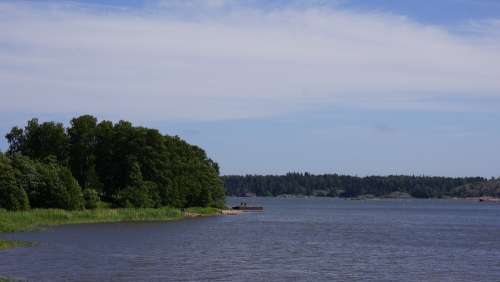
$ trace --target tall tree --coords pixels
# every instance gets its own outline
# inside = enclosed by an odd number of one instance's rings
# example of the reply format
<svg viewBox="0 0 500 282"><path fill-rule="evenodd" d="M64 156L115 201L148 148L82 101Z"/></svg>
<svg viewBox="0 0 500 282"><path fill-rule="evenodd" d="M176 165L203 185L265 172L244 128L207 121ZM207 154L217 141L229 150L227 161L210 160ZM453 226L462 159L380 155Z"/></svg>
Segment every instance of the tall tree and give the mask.
<svg viewBox="0 0 500 282"><path fill-rule="evenodd" d="M98 187L86 187L89 185L95 185L99 186L99 184L95 183L96 179L91 179L95 174L95 162L95 156L94 152L97 141L96 133L97 121L95 117L88 115L84 115L71 120L71 126L68 130L68 132L70 143L69 155L70 163L70 167L74 177L77 179L82 188L89 188L98 189Z"/></svg>
<svg viewBox="0 0 500 282"><path fill-rule="evenodd" d="M9 154L20 153L36 160L42 160L50 156L54 156L61 163L67 163L69 140L62 123L49 122L39 123L38 119L34 118L28 122L24 129L19 129L18 127L14 127L6 136L9 143Z"/></svg>

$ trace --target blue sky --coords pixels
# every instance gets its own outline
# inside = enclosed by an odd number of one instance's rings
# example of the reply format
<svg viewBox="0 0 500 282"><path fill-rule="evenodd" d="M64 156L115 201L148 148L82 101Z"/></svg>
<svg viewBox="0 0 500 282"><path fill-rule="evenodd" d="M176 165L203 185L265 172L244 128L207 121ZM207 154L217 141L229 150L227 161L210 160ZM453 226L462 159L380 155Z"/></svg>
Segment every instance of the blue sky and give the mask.
<svg viewBox="0 0 500 282"><path fill-rule="evenodd" d="M500 2L488 0L396 1L383 0L295 1L226 1L222 0L160 1L0 1L0 106L0 134L4 135L13 125L23 125L30 117L67 122L72 116L89 113L105 119L127 119L142 125L159 128L165 133L178 135L205 148L220 164L224 174L283 173L290 171L307 171L315 173L343 173L356 175L387 174L414 174L458 176L499 176L500 142ZM5 150L8 144L2 139L0 149Z"/></svg>
<svg viewBox="0 0 500 282"><path fill-rule="evenodd" d="M333 7L358 11L371 12L375 11L380 12L392 13L403 16L406 16L418 21L426 23L452 25L455 24L461 24L467 21L494 18L498 18L500 9L500 2L495 0L447 0L429 1L407 0L329 0L294 1L286 0L248 0L246 1L224 1L233 5L239 5L255 7L262 9L280 9L288 7L292 5L306 7L310 7L311 5ZM119 7L125 7L135 9L151 7L155 1L133 0L110 0L106 1L96 0L83 0L78 2L89 5L101 5Z"/></svg>

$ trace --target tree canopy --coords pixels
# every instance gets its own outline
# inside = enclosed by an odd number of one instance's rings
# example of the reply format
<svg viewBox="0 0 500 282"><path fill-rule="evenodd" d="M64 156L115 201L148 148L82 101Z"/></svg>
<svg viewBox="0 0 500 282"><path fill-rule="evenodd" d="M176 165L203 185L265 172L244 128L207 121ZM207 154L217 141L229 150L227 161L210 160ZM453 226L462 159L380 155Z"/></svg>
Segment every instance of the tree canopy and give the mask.
<svg viewBox="0 0 500 282"><path fill-rule="evenodd" d="M9 190L8 195L17 195L21 204L6 204L0 201L0 208L15 209L22 209L31 204L32 207L49 208L79 209L85 207L95 207L96 195L103 200L116 206L139 207L153 207L170 206L177 207L200 206L223 206L225 193L222 182L219 177L219 168L216 162L208 158L204 150L196 146L189 144L177 136L164 135L155 129L134 126L128 121L113 122L104 120L99 122L95 117L88 115L72 118L69 128L64 127L62 123L48 122L40 123L38 119L29 120L24 128L15 127L6 135L9 145L6 155L2 155L0 175L0 198L8 193L3 190ZM22 199L23 192L28 196L27 206Z"/></svg>

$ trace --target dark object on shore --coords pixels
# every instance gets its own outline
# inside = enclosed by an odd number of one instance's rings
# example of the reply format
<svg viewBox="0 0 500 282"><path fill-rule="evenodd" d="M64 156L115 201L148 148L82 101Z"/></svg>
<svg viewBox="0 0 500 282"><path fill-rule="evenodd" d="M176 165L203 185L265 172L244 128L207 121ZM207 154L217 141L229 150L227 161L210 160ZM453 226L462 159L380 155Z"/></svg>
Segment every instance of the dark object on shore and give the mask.
<svg viewBox="0 0 500 282"><path fill-rule="evenodd" d="M247 211L263 211L263 207L257 206L247 206L247 203L245 202L241 202L239 206L235 206L231 208L234 210Z"/></svg>
<svg viewBox="0 0 500 282"><path fill-rule="evenodd" d="M485 202L500 203L500 198L488 197L481 197L480 199L479 197L479 202Z"/></svg>

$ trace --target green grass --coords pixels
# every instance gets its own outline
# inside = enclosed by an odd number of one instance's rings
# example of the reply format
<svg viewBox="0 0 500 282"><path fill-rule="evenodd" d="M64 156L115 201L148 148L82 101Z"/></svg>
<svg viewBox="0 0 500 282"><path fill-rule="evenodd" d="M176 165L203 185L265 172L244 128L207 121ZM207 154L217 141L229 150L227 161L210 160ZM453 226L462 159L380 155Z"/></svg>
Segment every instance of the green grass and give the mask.
<svg viewBox="0 0 500 282"><path fill-rule="evenodd" d="M57 209L36 209L25 211L15 211L15 212L0 210L0 232L6 232L25 231L37 229L42 227L66 224L95 223L104 222L141 221L164 221L180 219L184 217L180 209L164 207L166 208L132 208L114 209L104 208L92 210L73 211L69 211ZM219 210L215 208L188 208L186 211L206 216L218 214Z"/></svg>
<svg viewBox="0 0 500 282"><path fill-rule="evenodd" d="M207 216L220 214L220 210L215 208L207 208L195 207L186 209L184 214L180 209L167 207L161 208L128 208L114 209L103 207L93 210L70 211L57 209L34 209L26 211L8 211L0 209L0 233L5 232L28 231L56 225L69 224L96 223L133 221L167 221L181 219L185 217L192 217L193 214L203 216ZM5 240L0 240L0 250L14 247L29 246L33 244L28 242Z"/></svg>
<svg viewBox="0 0 500 282"><path fill-rule="evenodd" d="M211 207L190 207L192 208L187 208L186 211L190 213L202 215L204 216L215 215L220 213L220 209Z"/></svg>

